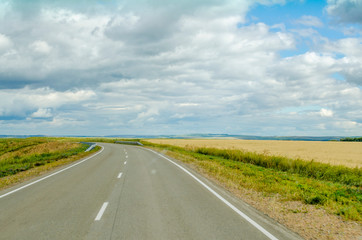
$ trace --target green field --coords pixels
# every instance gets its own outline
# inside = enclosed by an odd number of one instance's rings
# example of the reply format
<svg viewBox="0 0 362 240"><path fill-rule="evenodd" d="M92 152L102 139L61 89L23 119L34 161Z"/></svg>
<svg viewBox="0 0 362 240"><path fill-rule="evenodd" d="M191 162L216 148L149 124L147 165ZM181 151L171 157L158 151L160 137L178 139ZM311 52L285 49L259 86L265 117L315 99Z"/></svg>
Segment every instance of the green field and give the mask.
<svg viewBox="0 0 362 240"><path fill-rule="evenodd" d="M28 170L32 168L73 156L85 151L88 147L87 145L75 143L36 138L35 139L29 138L31 139L0 139L0 177L3 177L15 174L19 172Z"/></svg>
<svg viewBox="0 0 362 240"><path fill-rule="evenodd" d="M22 181L27 178L36 176L46 171L58 166L69 163L97 151L99 147L95 148L90 152L84 152L89 147L88 145L79 143L79 139L63 138L57 138L33 137L31 138L6 138L0 139L0 188L2 188Z"/></svg>

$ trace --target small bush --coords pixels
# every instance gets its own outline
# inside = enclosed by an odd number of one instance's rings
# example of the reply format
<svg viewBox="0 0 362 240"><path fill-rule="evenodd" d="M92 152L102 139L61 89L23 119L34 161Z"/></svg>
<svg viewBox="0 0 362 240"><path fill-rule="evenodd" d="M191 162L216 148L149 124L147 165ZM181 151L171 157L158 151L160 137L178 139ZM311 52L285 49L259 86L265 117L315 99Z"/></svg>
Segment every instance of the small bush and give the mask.
<svg viewBox="0 0 362 240"><path fill-rule="evenodd" d="M319 204L323 204L326 200L325 198L319 195L308 195L304 196L304 199L303 199L306 204L316 205Z"/></svg>

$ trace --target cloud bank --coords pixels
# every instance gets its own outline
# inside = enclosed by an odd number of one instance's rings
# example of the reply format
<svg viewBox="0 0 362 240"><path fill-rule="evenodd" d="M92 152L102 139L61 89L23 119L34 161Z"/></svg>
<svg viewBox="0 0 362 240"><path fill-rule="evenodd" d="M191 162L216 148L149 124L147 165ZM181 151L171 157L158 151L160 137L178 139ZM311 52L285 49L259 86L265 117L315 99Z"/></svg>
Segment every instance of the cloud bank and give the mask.
<svg viewBox="0 0 362 240"><path fill-rule="evenodd" d="M0 5L0 111L0 130L5 134L80 134L84 135L222 133L270 135L362 135L362 58L361 35L333 39L323 36L317 29L329 28L328 23L306 13L294 20L296 28L286 28L284 24L271 25L266 22L248 22L246 15L251 8L261 5L284 7L287 1L181 1L171 4L165 1L78 1L12 1L3 1ZM328 15L341 23L362 23L357 11L362 12L361 1L329 1L325 9ZM282 55L286 52L296 52L288 55Z"/></svg>
<svg viewBox="0 0 362 240"><path fill-rule="evenodd" d="M362 16L361 12L362 6L362 1L358 0L328 0L327 12L332 16L337 18L336 20L340 22L351 23L355 23L362 24Z"/></svg>

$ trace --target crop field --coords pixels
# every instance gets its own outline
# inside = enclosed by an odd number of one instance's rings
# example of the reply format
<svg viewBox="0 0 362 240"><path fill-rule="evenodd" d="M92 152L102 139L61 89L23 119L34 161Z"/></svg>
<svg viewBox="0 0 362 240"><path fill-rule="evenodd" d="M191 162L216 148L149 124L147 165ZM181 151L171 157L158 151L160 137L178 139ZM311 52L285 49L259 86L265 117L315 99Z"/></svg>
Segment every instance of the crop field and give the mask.
<svg viewBox="0 0 362 240"><path fill-rule="evenodd" d="M231 149L243 150L250 152L255 152L261 154L281 156L296 159L300 159L309 161L312 160L316 162L327 163L333 165L343 165L349 167L362 167L362 142L329 142L295 141L280 141L258 140L231 140L227 139L223 140L217 139L147 139L148 142L159 144L167 144L175 146L190 148L208 148Z"/></svg>

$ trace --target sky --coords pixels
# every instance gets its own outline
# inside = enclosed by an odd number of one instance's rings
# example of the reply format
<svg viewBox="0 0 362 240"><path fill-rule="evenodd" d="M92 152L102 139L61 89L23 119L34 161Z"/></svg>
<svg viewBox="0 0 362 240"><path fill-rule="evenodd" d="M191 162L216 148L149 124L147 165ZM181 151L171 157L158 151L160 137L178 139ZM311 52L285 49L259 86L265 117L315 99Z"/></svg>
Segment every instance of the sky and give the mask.
<svg viewBox="0 0 362 240"><path fill-rule="evenodd" d="M256 0L186 0L180 1L152 0L31 0L0 0L0 135L27 134L62 135L145 135L211 133L274 136L362 136L362 0Z"/></svg>

